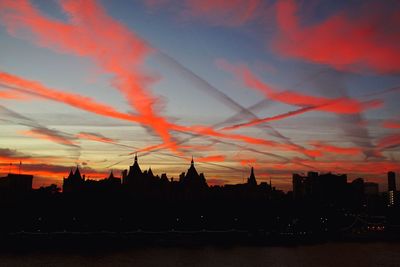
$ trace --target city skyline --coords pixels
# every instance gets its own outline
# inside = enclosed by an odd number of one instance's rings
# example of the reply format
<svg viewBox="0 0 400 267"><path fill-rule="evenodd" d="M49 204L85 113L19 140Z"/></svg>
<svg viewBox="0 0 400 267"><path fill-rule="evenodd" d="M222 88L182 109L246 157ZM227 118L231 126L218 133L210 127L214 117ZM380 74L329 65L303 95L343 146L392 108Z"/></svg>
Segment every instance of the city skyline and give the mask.
<svg viewBox="0 0 400 267"><path fill-rule="evenodd" d="M22 169L21 173L35 174L34 187L62 183L62 177L76 164L92 179L104 179L112 169L118 173L138 154L145 167L160 175L164 172L176 178L193 157L212 185L242 183L251 165L256 169L259 181L270 182L287 192L292 187L292 173L306 173L310 171L344 173L352 180L361 177L386 189L388 171L400 173L400 96L400 70L398 2L368 1L362 4L337 1L317 2L310 4L299 1L200 1L194 0L94 1L18 1L0 0L0 128L0 176Z"/></svg>
<svg viewBox="0 0 400 267"><path fill-rule="evenodd" d="M83 186L85 182L102 184L101 183L107 181L118 184L118 186L138 186L129 183L128 179L140 179L152 183L156 181L163 182L174 183L181 183L185 180L201 180L200 184L204 184L207 187L221 187L240 186L245 185L267 187L277 192L284 193L293 194L294 199L296 199L296 191L303 191L310 186L309 183L313 183L316 176L323 183L343 183L347 186L361 182L366 185L373 187L373 194L379 194L383 192L397 192L396 188L397 186L396 172L391 171L387 172L385 177L386 181L382 183L373 182L367 179L360 177L348 180L348 175L344 173L311 171L295 173L291 173L291 183L290 188L280 188L275 186L272 182L271 176L268 181L264 179L258 179L255 174L256 170L253 166L249 166L246 173L242 173L242 179L236 183L223 184L217 182L212 178L206 178L207 173L201 172L199 173L195 166L195 159L191 157L190 166L186 172L181 170L177 176L170 176L167 172L154 173L150 165L148 168L140 167L139 158L136 152L132 164L128 167L118 171L111 169L108 173L104 173L102 177L92 177L90 172L86 172L87 168L77 165L74 167L70 167L68 173L63 173L60 184L56 182L48 185L35 186L35 174L32 172L24 172L21 162L15 167L10 164L8 174L1 179L14 179L19 176L24 177L30 177L30 189L42 189L56 186L63 192L65 192L66 181L76 179L78 188ZM332 190L335 190L333 185Z"/></svg>

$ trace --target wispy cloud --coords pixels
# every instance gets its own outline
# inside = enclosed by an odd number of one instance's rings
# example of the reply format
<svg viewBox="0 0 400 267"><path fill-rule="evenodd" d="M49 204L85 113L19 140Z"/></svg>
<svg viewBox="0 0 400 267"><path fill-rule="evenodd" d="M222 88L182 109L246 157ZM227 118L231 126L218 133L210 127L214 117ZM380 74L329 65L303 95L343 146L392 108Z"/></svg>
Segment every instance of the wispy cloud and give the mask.
<svg viewBox="0 0 400 267"><path fill-rule="evenodd" d="M373 100L366 102L362 102L355 99L344 97L336 98L318 97L294 91L286 90L280 90L260 80L257 76L253 74L245 64L235 65L231 64L225 60L217 60L217 65L223 69L232 73L250 89L257 91L265 95L265 97L275 101L290 105L301 106L316 106L315 110L339 114L356 114L370 108L376 108L381 106L382 102L378 100Z"/></svg>
<svg viewBox="0 0 400 267"><path fill-rule="evenodd" d="M179 17L186 20L196 20L213 25L234 27L243 25L254 20L256 18L262 15L261 11L264 3L262 0L185 0L181 1L171 0L144 0L145 4L150 8L155 9L164 9L168 7L172 7L174 13L178 14Z"/></svg>
<svg viewBox="0 0 400 267"><path fill-rule="evenodd" d="M114 76L113 86L123 94L128 102L141 118L139 122L144 123L151 129L165 142L169 143L173 141L169 131L169 124L167 120L155 111L157 100L150 92L149 87L158 78L143 72L142 66L151 51L149 46L133 32L107 14L105 10L95 1L61 1L60 4L63 10L69 17L69 23L58 21L45 16L28 1L5 1L2 5L2 19L9 32L18 36L18 30L30 30L37 44L62 52L90 58L102 70ZM170 149L177 150L176 146Z"/></svg>
<svg viewBox="0 0 400 267"><path fill-rule="evenodd" d="M373 4L367 3L358 5L356 10L338 12L323 20L310 25L304 26L298 13L299 7L296 0L278 0L276 5L278 32L273 44L274 48L282 55L331 66L336 69L341 70L359 71L370 70L380 73L398 73L400 69L400 56L399 52L400 36L400 22L398 18L400 14L394 2L392 7L389 3L383 1Z"/></svg>
<svg viewBox="0 0 400 267"><path fill-rule="evenodd" d="M34 120L20 114L12 110L0 105L0 120L10 121L15 124L26 126L30 128L30 130L22 131L18 133L25 135L47 140L53 142L73 148L74 152L79 154L80 146L76 142L76 138L69 134L55 129L51 129L45 126L40 124Z"/></svg>

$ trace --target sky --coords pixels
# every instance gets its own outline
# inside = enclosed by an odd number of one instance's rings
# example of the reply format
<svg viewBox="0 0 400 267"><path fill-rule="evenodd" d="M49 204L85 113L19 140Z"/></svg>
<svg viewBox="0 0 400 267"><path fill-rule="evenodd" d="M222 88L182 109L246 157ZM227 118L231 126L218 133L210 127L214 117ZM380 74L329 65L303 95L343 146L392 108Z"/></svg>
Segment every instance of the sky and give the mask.
<svg viewBox="0 0 400 267"><path fill-rule="evenodd" d="M169 177L177 177L186 170L193 155L199 172L204 172L209 184L214 185L242 183L248 177L250 166L254 167L258 182L271 181L279 189L290 190L292 173L305 173L309 171L347 173L349 181L358 177L381 184L381 191L386 189L386 173L391 170L400 173L400 5L399 1L243 0L129 0L123 1L95 0L0 0L0 175L15 172L34 174L34 188L54 183L60 185L70 169L79 166L88 179L104 179L112 169L116 175L131 165L136 152L143 170L151 167L155 174L167 173Z"/></svg>

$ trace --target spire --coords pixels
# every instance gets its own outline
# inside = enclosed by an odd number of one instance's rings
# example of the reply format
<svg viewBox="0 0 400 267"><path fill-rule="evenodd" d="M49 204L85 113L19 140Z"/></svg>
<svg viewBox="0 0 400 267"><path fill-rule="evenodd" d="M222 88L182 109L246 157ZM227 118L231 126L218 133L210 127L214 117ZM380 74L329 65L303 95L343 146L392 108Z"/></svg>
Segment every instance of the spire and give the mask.
<svg viewBox="0 0 400 267"><path fill-rule="evenodd" d="M79 168L78 164L74 175L76 178L82 179L79 169Z"/></svg>
<svg viewBox="0 0 400 267"><path fill-rule="evenodd" d="M138 163L138 160L137 153L135 153L134 162L135 163L131 166L130 167L128 175L130 177L134 177L139 178L142 174L142 172Z"/></svg>
<svg viewBox="0 0 400 267"><path fill-rule="evenodd" d="M200 176L199 175L194 165L193 155L192 157L191 164L185 176L185 173L184 175L185 179L196 179Z"/></svg>
<svg viewBox="0 0 400 267"><path fill-rule="evenodd" d="M152 171L151 168L150 166L147 173L149 177L153 177L154 176Z"/></svg>
<svg viewBox="0 0 400 267"><path fill-rule="evenodd" d="M113 170L111 170L109 177L109 179L114 179Z"/></svg>
<svg viewBox="0 0 400 267"><path fill-rule="evenodd" d="M72 168L71 167L70 172L68 177L69 179L72 178L73 174Z"/></svg>
<svg viewBox="0 0 400 267"><path fill-rule="evenodd" d="M248 184L253 185L251 186L256 186L257 184L257 183L254 173L254 169L255 168L251 167L251 173L249 178L248 179Z"/></svg>

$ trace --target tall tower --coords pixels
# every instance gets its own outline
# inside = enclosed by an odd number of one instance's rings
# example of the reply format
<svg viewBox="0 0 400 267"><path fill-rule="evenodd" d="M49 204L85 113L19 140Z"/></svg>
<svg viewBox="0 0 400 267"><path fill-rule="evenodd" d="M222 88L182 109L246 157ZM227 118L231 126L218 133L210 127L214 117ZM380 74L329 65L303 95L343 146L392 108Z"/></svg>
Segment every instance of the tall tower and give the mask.
<svg viewBox="0 0 400 267"><path fill-rule="evenodd" d="M396 191L396 176L395 172L390 171L390 172L387 173L388 179L388 191Z"/></svg>
<svg viewBox="0 0 400 267"><path fill-rule="evenodd" d="M251 167L251 173L249 178L248 179L247 183L251 186L257 186L257 182L254 174L254 169L255 168Z"/></svg>
<svg viewBox="0 0 400 267"><path fill-rule="evenodd" d="M388 202L389 206L396 206L397 198L398 196L396 190L396 177L395 173L391 171L392 172L388 172Z"/></svg>

